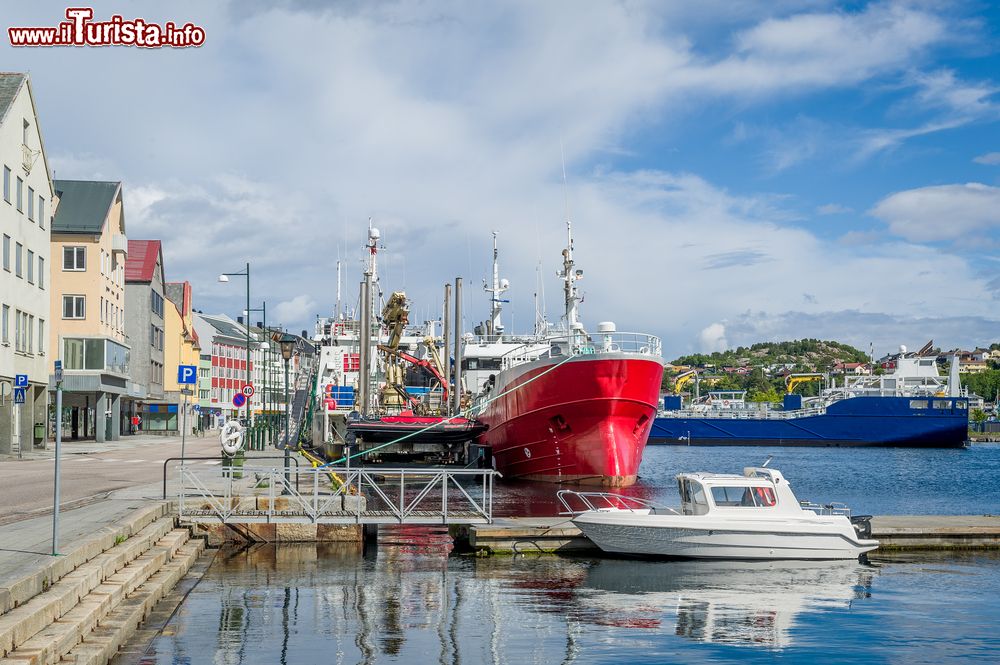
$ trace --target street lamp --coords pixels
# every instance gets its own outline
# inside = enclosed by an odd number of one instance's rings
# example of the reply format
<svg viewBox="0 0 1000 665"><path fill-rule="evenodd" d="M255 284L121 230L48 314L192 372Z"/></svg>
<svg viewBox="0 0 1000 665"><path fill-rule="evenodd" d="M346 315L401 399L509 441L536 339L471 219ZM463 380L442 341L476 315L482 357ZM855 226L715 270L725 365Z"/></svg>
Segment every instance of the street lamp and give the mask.
<svg viewBox="0 0 1000 665"><path fill-rule="evenodd" d="M288 491L290 460L289 439L289 420L290 404L288 384L289 366L289 362L292 356L297 342L297 338L284 332L278 341L281 350L281 354L284 361L284 386L285 408L285 427L284 450L285 486L283 493Z"/></svg>
<svg viewBox="0 0 1000 665"><path fill-rule="evenodd" d="M246 310L250 311L250 265L248 261L244 271L220 274L217 280L221 283L228 283L230 276L246 276ZM246 325L246 381L247 385L251 384L250 375L250 336L249 325ZM248 399L246 405L246 414L247 426L249 426L251 418L251 411L250 400Z"/></svg>
<svg viewBox="0 0 1000 665"><path fill-rule="evenodd" d="M264 370L263 383L263 393L261 398L262 412L267 426L268 436L268 443L271 443L270 431L271 432L269 416L266 412L267 408L268 372L268 358L270 346L267 341L263 341L260 346L263 353L263 366ZM249 318L251 312L262 312L262 334L266 340L267 334L266 305L266 301L262 301L262 308L253 308L244 311L249 330Z"/></svg>

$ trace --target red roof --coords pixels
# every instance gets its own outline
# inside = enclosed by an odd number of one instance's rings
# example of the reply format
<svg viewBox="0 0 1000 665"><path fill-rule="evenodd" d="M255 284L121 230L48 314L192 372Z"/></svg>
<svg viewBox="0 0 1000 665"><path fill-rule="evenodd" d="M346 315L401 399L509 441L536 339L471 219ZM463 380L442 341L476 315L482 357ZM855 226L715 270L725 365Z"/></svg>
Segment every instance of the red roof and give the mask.
<svg viewBox="0 0 1000 665"><path fill-rule="evenodd" d="M161 241L157 240L128 240L128 254L125 267L125 282L152 282L156 263L161 251Z"/></svg>

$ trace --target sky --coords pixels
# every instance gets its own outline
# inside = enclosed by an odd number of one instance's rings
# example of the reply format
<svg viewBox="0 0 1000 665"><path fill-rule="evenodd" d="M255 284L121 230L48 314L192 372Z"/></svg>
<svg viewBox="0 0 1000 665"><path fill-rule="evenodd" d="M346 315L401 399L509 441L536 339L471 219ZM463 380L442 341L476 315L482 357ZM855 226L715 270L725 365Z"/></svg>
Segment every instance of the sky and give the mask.
<svg viewBox="0 0 1000 665"><path fill-rule="evenodd" d="M502 275L512 282L503 319L508 331L531 331L537 306L554 322L563 313L559 269L568 218L572 220L585 326L613 320L619 329L660 335L666 358L764 341L817 337L884 352L933 340L945 349L1000 342L1000 11L986 2L637 2L302 2L96 2L95 20L113 15L204 27L205 45L186 49L111 47L14 48L0 39L0 69L30 73L49 163L57 178L122 180L128 237L163 239L166 278L192 282L196 309L238 316L246 305L242 279L219 284L216 275L251 265L251 306L267 303L269 322L306 330L335 307L339 259L345 307L356 304L369 217L381 232L380 269L384 291L405 290L412 302L411 322L440 317L444 283L464 277L466 328L487 318L492 232L497 230ZM4 26L57 25L67 5L37 2L5 5Z"/></svg>

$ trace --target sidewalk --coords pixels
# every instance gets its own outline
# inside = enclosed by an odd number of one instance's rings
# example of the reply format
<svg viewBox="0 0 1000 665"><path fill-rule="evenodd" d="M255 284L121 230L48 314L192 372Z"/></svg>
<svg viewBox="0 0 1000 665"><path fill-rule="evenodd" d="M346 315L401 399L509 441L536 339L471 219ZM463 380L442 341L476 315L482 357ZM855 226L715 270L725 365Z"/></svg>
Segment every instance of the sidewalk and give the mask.
<svg viewBox="0 0 1000 665"><path fill-rule="evenodd" d="M80 454L91 454L116 451L155 445L163 445L181 442L181 435L136 434L123 436L119 441L112 441L98 442L91 440L63 441L61 447L61 456ZM53 459L55 455L55 441L49 441L46 449L33 448L29 450L24 450L19 458L18 454L0 455L0 461L32 461ZM218 440L219 430L206 430L203 436L196 436L189 434L185 437L188 442L197 441L203 441L210 438Z"/></svg>

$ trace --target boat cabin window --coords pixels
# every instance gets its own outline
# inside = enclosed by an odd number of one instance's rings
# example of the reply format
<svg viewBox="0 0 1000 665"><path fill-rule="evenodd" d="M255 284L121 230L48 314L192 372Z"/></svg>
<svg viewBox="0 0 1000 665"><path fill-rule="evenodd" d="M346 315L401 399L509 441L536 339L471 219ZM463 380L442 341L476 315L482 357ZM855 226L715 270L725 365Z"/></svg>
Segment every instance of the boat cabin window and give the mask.
<svg viewBox="0 0 1000 665"><path fill-rule="evenodd" d="M705 491L701 484L685 479L679 480L679 489L682 501L682 509L685 514L702 515L707 513L709 509L707 498Z"/></svg>
<svg viewBox="0 0 1000 665"><path fill-rule="evenodd" d="M736 487L719 486L711 488L714 502L717 507L772 507L776 505L776 498L772 488L763 486L759 487Z"/></svg>
<svg viewBox="0 0 1000 665"><path fill-rule="evenodd" d="M911 399L908 406L912 409L927 409L929 405L929 401L924 399Z"/></svg>
<svg viewBox="0 0 1000 665"><path fill-rule="evenodd" d="M967 402L966 402L962 400L956 400L955 405L956 409L966 409L967 407Z"/></svg>
<svg viewBox="0 0 1000 665"><path fill-rule="evenodd" d="M953 406L950 400L933 400L933 408L938 409L949 409Z"/></svg>

